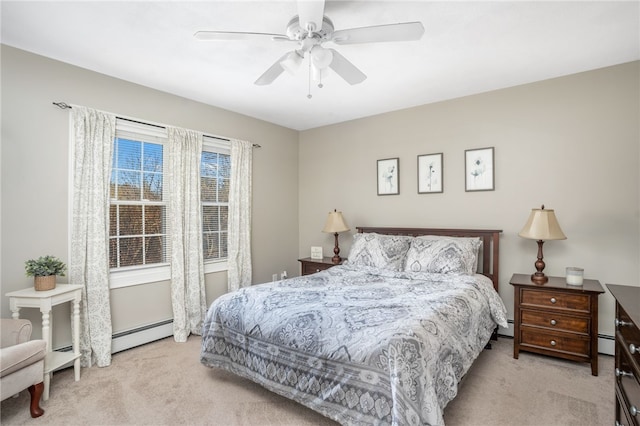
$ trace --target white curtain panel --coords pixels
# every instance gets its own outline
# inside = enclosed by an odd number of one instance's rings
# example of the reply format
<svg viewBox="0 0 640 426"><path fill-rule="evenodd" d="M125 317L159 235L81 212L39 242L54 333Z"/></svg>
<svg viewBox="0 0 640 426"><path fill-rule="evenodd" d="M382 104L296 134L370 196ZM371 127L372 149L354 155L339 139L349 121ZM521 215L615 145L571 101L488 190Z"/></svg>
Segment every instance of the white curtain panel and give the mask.
<svg viewBox="0 0 640 426"><path fill-rule="evenodd" d="M94 363L100 367L110 366L111 362L111 350L112 328L110 308L108 247L109 223L109 197L112 154L116 122L115 116L83 107L74 106L72 110L73 166L72 174L73 186L73 199L71 233L71 249L69 271L70 283L83 285L81 309L80 336L81 366L89 367Z"/></svg>
<svg viewBox="0 0 640 426"><path fill-rule="evenodd" d="M185 342L190 333L200 335L203 321L206 311L206 299L204 281L200 191L200 161L202 150L202 135L194 131L168 127L168 163L169 177L167 182L169 207L167 211L170 225L171 277L171 296L174 318L173 323L175 342Z"/></svg>
<svg viewBox="0 0 640 426"><path fill-rule="evenodd" d="M252 275L251 256L251 210L252 188L252 164L253 144L247 141L231 140L231 176L229 202L228 247L228 290L233 291L243 287L251 286Z"/></svg>

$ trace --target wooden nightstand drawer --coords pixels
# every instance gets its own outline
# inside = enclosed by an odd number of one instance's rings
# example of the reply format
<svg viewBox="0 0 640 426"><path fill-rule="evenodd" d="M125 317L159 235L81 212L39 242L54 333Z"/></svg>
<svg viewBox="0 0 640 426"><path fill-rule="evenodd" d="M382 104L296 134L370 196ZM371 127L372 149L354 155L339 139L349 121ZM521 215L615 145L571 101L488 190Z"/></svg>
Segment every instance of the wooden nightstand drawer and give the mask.
<svg viewBox="0 0 640 426"><path fill-rule="evenodd" d="M590 358L590 337L582 338L569 334L541 332L537 330L522 326L521 328L520 345L525 346L532 346L560 352L567 352L579 356Z"/></svg>
<svg viewBox="0 0 640 426"><path fill-rule="evenodd" d="M331 257L325 257L322 259L314 259L308 258L298 259L301 264L301 275L307 275L316 273L330 268L337 265L341 264L341 262L334 264Z"/></svg>
<svg viewBox="0 0 640 426"><path fill-rule="evenodd" d="M590 327L590 321L588 317L578 317L559 314L555 312L528 310L521 310L521 325L530 325L549 328L560 331L567 331L581 333L588 335Z"/></svg>
<svg viewBox="0 0 640 426"><path fill-rule="evenodd" d="M306 275L311 274L325 270L333 266L333 265L322 264L318 263L304 263L302 266L302 275Z"/></svg>
<svg viewBox="0 0 640 426"><path fill-rule="evenodd" d="M581 311L586 313L590 313L590 296L585 294L574 294L566 293L550 290L535 290L523 289L521 293L521 299L520 303L523 305L538 306L547 308L568 309L576 311Z"/></svg>

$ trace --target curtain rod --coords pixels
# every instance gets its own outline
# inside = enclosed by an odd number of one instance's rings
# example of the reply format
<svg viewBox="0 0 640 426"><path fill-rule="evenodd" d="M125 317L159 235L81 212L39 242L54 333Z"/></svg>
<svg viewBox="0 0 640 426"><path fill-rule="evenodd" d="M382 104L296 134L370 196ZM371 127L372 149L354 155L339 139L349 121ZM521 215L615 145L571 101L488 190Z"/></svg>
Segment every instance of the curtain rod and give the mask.
<svg viewBox="0 0 640 426"><path fill-rule="evenodd" d="M154 126L159 128L166 129L166 127L161 125L143 122L123 117L116 117L119 119L142 124ZM72 109L72 106L64 102L51 102L57 106L61 109ZM225 141L230 141L229 139L211 135L203 134L203 136ZM253 148L261 148L261 145L253 143Z"/></svg>

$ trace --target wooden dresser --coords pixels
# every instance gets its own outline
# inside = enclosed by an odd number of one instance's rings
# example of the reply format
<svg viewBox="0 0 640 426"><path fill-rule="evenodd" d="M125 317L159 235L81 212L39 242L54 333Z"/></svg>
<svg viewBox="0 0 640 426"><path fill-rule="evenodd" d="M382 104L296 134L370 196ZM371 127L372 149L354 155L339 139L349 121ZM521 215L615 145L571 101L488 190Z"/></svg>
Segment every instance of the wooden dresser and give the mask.
<svg viewBox="0 0 640 426"><path fill-rule="evenodd" d="M598 376L598 296L605 291L597 280L584 279L581 286L567 285L565 277L550 277L546 284L537 284L532 282L529 274L514 274L509 283L514 286L514 358L518 358L520 350L571 360L591 363L591 375Z"/></svg>
<svg viewBox="0 0 640 426"><path fill-rule="evenodd" d="M615 369L616 425L635 426L640 425L640 300L640 287L636 287L607 284L608 288L616 300L615 333Z"/></svg>
<svg viewBox="0 0 640 426"><path fill-rule="evenodd" d="M321 259L303 258L298 260L301 264L301 275L307 275L315 273L332 267L342 263L333 263L331 257L324 257Z"/></svg>

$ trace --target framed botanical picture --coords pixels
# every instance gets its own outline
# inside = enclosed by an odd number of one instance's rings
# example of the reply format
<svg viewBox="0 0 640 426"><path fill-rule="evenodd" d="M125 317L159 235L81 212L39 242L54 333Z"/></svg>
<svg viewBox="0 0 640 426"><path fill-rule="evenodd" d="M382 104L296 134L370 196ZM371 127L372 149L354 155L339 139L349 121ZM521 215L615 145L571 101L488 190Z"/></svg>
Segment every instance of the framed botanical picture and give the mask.
<svg viewBox="0 0 640 426"><path fill-rule="evenodd" d="M377 160L377 195L395 195L399 194L399 158L390 158L388 159Z"/></svg>
<svg viewBox="0 0 640 426"><path fill-rule="evenodd" d="M465 191L490 191L495 189L494 156L494 147L465 150Z"/></svg>
<svg viewBox="0 0 640 426"><path fill-rule="evenodd" d="M443 153L437 153L435 154L420 155L417 157L418 165L418 194L433 193L443 193Z"/></svg>

